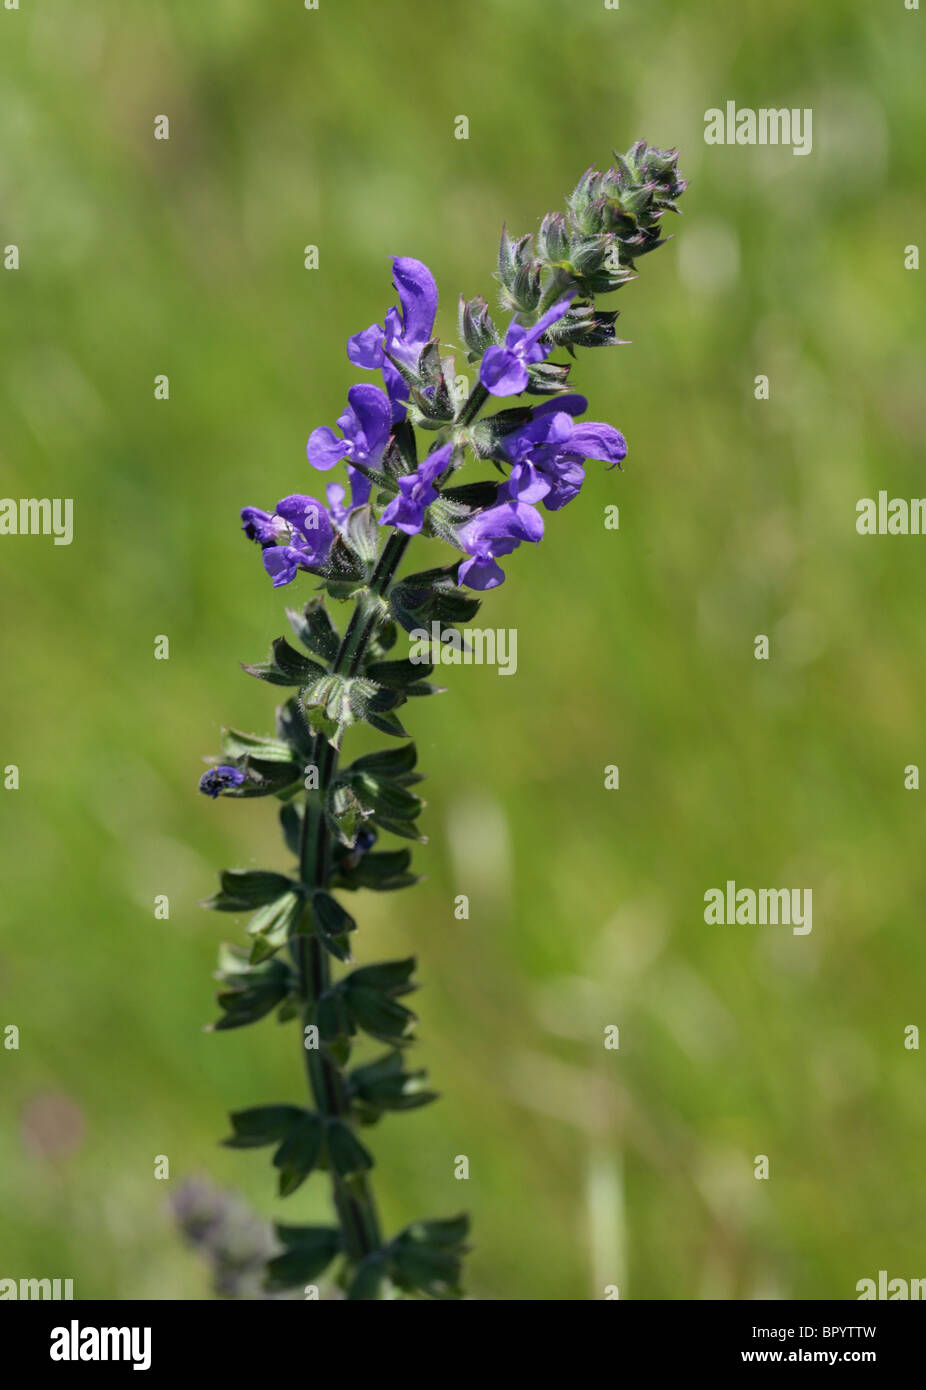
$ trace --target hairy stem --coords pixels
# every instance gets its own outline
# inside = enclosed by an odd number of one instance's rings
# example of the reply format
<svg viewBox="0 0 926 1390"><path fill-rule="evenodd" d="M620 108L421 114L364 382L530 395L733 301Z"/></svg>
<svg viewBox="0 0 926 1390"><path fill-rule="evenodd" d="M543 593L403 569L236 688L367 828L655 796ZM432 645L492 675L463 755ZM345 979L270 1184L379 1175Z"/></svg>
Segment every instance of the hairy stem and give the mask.
<svg viewBox="0 0 926 1390"><path fill-rule="evenodd" d="M318 791L307 793L300 842L300 877L307 889L328 889L331 841L323 809L337 766L338 752L320 732L314 739L313 760L318 770ZM386 593L410 539L395 531L385 546L368 587L373 601L357 602L331 670L353 674L360 668L379 620L379 601ZM348 1255L357 1262L380 1248L382 1243L374 1196L367 1176L361 1173L348 1180L333 1176L334 1200ZM304 1027L314 1025L317 1002L331 984L328 954L316 936L296 935L291 942L300 980ZM304 1049L307 1078L319 1114L346 1118L350 1106L341 1068L321 1049Z"/></svg>

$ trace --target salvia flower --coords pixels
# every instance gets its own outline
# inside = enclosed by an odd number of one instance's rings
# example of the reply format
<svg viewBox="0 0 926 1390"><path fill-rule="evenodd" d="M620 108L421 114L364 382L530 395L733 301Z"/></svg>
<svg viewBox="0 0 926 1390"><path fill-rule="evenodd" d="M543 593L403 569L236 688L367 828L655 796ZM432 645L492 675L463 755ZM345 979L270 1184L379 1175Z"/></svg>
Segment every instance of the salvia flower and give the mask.
<svg viewBox="0 0 926 1390"><path fill-rule="evenodd" d="M319 471L328 471L344 459L353 464L375 468L380 461L389 438L391 422L391 409L388 397L380 388L367 384L352 386L348 392L348 406L336 422L343 437L339 438L329 426L321 426L312 431L307 443L308 462ZM352 482L359 470L349 470Z"/></svg>
<svg viewBox="0 0 926 1390"><path fill-rule="evenodd" d="M322 568L328 557L333 539L332 521L325 506L317 499L299 493L280 500L272 517L254 508L243 508L244 532L262 543L262 563L276 588L292 583L299 571Z"/></svg>
<svg viewBox="0 0 926 1390"><path fill-rule="evenodd" d="M224 791L242 785L245 780L245 774L238 768L228 765L220 765L206 771L202 776L199 783L199 790L214 800Z"/></svg>
<svg viewBox="0 0 926 1390"><path fill-rule="evenodd" d="M288 527L283 518L267 513L256 507L247 506L241 510L242 528L248 539L256 541L263 545L273 545L288 534Z"/></svg>
<svg viewBox="0 0 926 1390"><path fill-rule="evenodd" d="M589 459L603 461L611 467L618 466L626 456L627 446L623 435L611 425L598 422L577 422L572 417L587 408L587 403L581 395L551 399L535 409L530 422L503 438L502 449L513 465L508 482L500 490L500 496L532 503L542 501L545 508L552 511L559 510L577 495L585 479L584 462Z"/></svg>
<svg viewBox="0 0 926 1390"><path fill-rule="evenodd" d="M469 557L461 562L458 569L458 582L478 590L489 590L501 585L505 578L504 572L496 562L496 556L511 554L523 541L537 542L543 537L544 521L535 508L522 501L506 500L477 514L458 528L457 538Z"/></svg>
<svg viewBox="0 0 926 1390"><path fill-rule="evenodd" d="M408 387L400 372L390 359L395 359L411 370L415 371L422 350L431 339L438 302L438 291L433 275L423 263L411 257L395 257L393 261L393 283L399 296L401 308L393 307L386 313L384 325L376 324L348 339L347 354L353 364L369 370L379 369L383 375L391 405L392 421L405 418L405 404L408 400Z"/></svg>
<svg viewBox="0 0 926 1390"><path fill-rule="evenodd" d="M351 490L351 500L349 505L345 505L346 490L343 484L332 482L326 486L326 495L329 516L337 528L343 532L351 512L368 501L371 489L371 481L355 469L348 467L349 478Z"/></svg>
<svg viewBox="0 0 926 1390"><path fill-rule="evenodd" d="M539 341L548 328L568 312L573 296L571 294L554 305L531 327L526 328L515 320L509 325L503 346L492 345L485 351L480 367L480 381L484 388L493 396L507 396L519 394L525 390L529 381L528 366L544 361L553 349L552 344L543 344Z"/></svg>
<svg viewBox="0 0 926 1390"><path fill-rule="evenodd" d="M407 535L417 534L422 529L426 508L439 496L434 483L450 464L452 453L452 443L447 443L428 456L413 473L398 478L399 493L386 507L380 519L380 525L392 525Z"/></svg>
<svg viewBox="0 0 926 1390"><path fill-rule="evenodd" d="M534 236L502 237L498 274L501 302L515 315L502 340L481 298L461 302L460 339L479 380L464 394L453 361L432 336L437 305L435 278L420 261L399 256L392 264L399 305L347 344L351 363L381 372L386 386L353 385L336 429L317 427L306 443L309 464L326 473L343 462L348 478L326 485L327 504L299 492L283 498L271 513L245 506L240 520L277 588L307 570L315 579L306 604L287 613L304 655L282 637L274 639L269 660L243 667L250 676L290 690L268 735L225 730L220 755L198 784L205 795L278 799L288 867L225 870L209 906L224 912L251 912L248 949L225 947L220 955L219 1030L236 1029L275 1014L281 1024L297 1020L295 1045L303 1056L310 1024L319 1035L307 1068L308 1106L280 1101L233 1112L230 1148L272 1147L280 1197L289 1199L320 1169L332 1186L333 1223L276 1226L284 1250L267 1262L265 1289L282 1292L331 1278L350 1300L460 1296L467 1216L416 1222L391 1235L381 1228L373 1186L374 1160L357 1129L437 1098L403 1059L417 1019L399 1000L416 987L411 957L350 969L356 922L341 896L356 890L387 892L416 883L410 848L379 848L379 836L420 840L417 753L399 713L410 699L440 693L428 664L388 657L402 627L411 637L435 621L456 639L481 604L468 590L489 591L506 581L500 559L544 536L544 509L555 511L577 496L589 458L617 467L628 450L623 436L608 424L585 421L586 399L562 390L569 369L547 359L558 342L570 351L614 345L616 311L598 308L595 298L628 282L632 261L662 244L661 221L684 188L674 155L640 144L616 160L611 175L585 174L563 214L549 213ZM462 551L454 563L406 572L406 553L421 531ZM351 759L343 740L359 724L401 742ZM543 403L480 416L491 398L519 394L532 386ZM443 481L463 467L469 453L479 469L499 468L501 485L482 476L450 488ZM357 1066L353 1050L365 1037L388 1050ZM422 448L418 430L429 430L432 449Z"/></svg>

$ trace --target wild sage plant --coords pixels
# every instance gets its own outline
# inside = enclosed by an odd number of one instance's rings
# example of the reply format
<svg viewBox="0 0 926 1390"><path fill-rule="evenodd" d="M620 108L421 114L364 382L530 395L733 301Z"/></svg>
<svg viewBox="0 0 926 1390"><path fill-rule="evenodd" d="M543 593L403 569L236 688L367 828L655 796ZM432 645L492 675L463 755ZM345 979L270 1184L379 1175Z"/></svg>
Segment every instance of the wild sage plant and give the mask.
<svg viewBox="0 0 926 1390"><path fill-rule="evenodd" d="M459 302L459 333L465 358L479 373L470 390L433 333L439 294L428 267L410 257L393 260L393 282L400 304L346 344L353 365L380 373L385 390L367 381L352 387L336 430L321 425L307 440L308 463L323 472L345 462L348 484L329 483L325 501L299 493L283 498L271 513L245 506L241 521L275 587L290 585L302 572L318 580L313 597L287 615L305 655L279 636L266 662L243 667L251 676L294 691L278 709L272 737L225 730L222 757L200 780L208 796L278 798L283 836L296 865L290 872L227 870L209 907L249 914L250 949L225 947L220 957L219 1030L240 1027L271 1014L297 1020L312 1104L282 1101L232 1113L232 1147L274 1146L280 1196L291 1196L316 1168L330 1173L336 1225L276 1227L284 1252L268 1262L268 1287L280 1289L314 1281L338 1258L340 1285L353 1300L405 1295L459 1296L468 1217L420 1221L387 1238L380 1228L371 1179L373 1157L356 1132L391 1111L411 1110L434 1099L423 1072L405 1066L416 1017L401 1000L413 990L414 958L363 965L343 973L356 923L337 893L397 890L415 883L409 848L381 849L381 835L419 841L416 751L397 713L408 700L438 693L420 659L421 641L431 634L458 642L480 605L470 592L496 588L505 578L498 559L544 536L544 517L577 497L588 459L619 466L627 453L624 437L609 424L583 421L587 400L568 391L570 364L550 361L554 351L616 344L616 311L598 309L596 301L634 278L635 261L663 243L660 224L685 189L676 155L638 143L604 172L588 169L560 212L548 212L535 235L501 237L497 276L508 325L499 329L482 297ZM447 565L399 575L413 535L438 537L464 556ZM360 722L397 742L382 750L342 762L344 734ZM362 1034L388 1049L372 1061L351 1065L354 1044ZM502 477L461 482L457 475L469 458ZM392 656L400 628L416 637L416 654ZM339 632L326 601L352 606ZM501 397L543 398L485 413Z"/></svg>

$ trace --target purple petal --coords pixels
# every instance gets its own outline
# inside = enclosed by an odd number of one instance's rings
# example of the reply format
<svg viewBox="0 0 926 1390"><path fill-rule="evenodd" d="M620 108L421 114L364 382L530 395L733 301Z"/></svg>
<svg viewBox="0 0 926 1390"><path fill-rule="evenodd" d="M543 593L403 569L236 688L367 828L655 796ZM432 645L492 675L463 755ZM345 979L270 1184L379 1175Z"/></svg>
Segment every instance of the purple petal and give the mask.
<svg viewBox="0 0 926 1390"><path fill-rule="evenodd" d="M343 525L348 515L348 508L344 506L344 500L346 493L346 489L343 484L333 482L326 485L326 497L329 514L339 527Z"/></svg>
<svg viewBox="0 0 926 1390"><path fill-rule="evenodd" d="M458 567L457 580L459 584L464 584L473 589L481 591L493 589L501 585L505 579L504 571L492 558L482 559L471 557L462 561Z"/></svg>
<svg viewBox="0 0 926 1390"><path fill-rule="evenodd" d="M603 461L613 466L619 464L626 457L627 449L626 441L621 433L608 424L595 422L585 422L576 424L569 442L570 452L576 452L587 458Z"/></svg>
<svg viewBox="0 0 926 1390"><path fill-rule="evenodd" d="M273 581L273 587L282 587L292 582L300 569L303 557L300 551L291 546L266 547L262 553L263 563L266 571Z"/></svg>
<svg viewBox="0 0 926 1390"><path fill-rule="evenodd" d="M392 423L396 423L406 418L406 405L409 399L409 387L395 366L390 361L385 360L381 369L383 378L392 407Z"/></svg>
<svg viewBox="0 0 926 1390"><path fill-rule="evenodd" d="M499 553L503 553L495 541L540 541L544 532L543 519L533 507L523 502L505 501L476 515L458 529L458 539L465 549L475 551L485 548L487 542L491 542L491 549Z"/></svg>
<svg viewBox="0 0 926 1390"><path fill-rule="evenodd" d="M403 338L406 345L420 350L431 337L438 303L438 293L436 284L430 270L421 262L409 257L398 257L393 260L393 283L399 295L403 317Z"/></svg>
<svg viewBox="0 0 926 1390"><path fill-rule="evenodd" d="M528 330L525 341L527 343L536 343L546 330L555 322L564 316L568 311L575 294L574 290L562 300L555 304L533 325Z"/></svg>
<svg viewBox="0 0 926 1390"><path fill-rule="evenodd" d="M578 494L584 481L585 473L580 464L570 464L568 468L561 471L553 478L551 490L543 500L543 504L546 510L557 511L575 498Z"/></svg>
<svg viewBox="0 0 926 1390"><path fill-rule="evenodd" d="M380 519L380 525L394 525L397 529L408 535L418 534L423 524L425 508L424 503L400 493L385 508Z"/></svg>
<svg viewBox="0 0 926 1390"><path fill-rule="evenodd" d="M355 436L351 456L357 461L375 466L379 461L388 441L392 418L392 407L386 393L378 387L366 383L350 387L348 398L362 438Z"/></svg>
<svg viewBox="0 0 926 1390"><path fill-rule="evenodd" d="M528 384L528 372L521 360L506 348L491 346L485 352L480 367L480 381L484 388L493 396L506 396L520 394Z"/></svg>
<svg viewBox="0 0 926 1390"><path fill-rule="evenodd" d="M285 531L285 525L281 520L255 507L246 507L241 510L242 528L249 539L254 540L262 544L269 544L278 539Z"/></svg>
<svg viewBox="0 0 926 1390"><path fill-rule="evenodd" d="M449 442L432 452L418 467L417 474L421 481L428 484L432 483L449 467L452 456L453 443Z"/></svg>
<svg viewBox="0 0 926 1390"><path fill-rule="evenodd" d="M588 400L579 393L573 393L552 397L534 408L534 418L553 412L565 412L573 416L581 415L588 407Z"/></svg>
<svg viewBox="0 0 926 1390"><path fill-rule="evenodd" d="M351 487L351 509L364 505L369 499L372 486L370 479L356 469L348 465L347 471Z"/></svg>
<svg viewBox="0 0 926 1390"><path fill-rule="evenodd" d="M324 558L330 548L332 537L332 526L327 510L321 502L310 496L295 494L281 500L276 507L277 514L285 519L303 537L312 558Z"/></svg>
<svg viewBox="0 0 926 1390"><path fill-rule="evenodd" d="M349 451L347 440L339 439L329 426L315 428L309 438L307 444L307 455L309 463L315 468L321 471L326 471L336 466Z"/></svg>
<svg viewBox="0 0 926 1390"><path fill-rule="evenodd" d="M347 340L347 356L354 365L368 369L380 368L385 360L383 341L385 330L380 324L373 324L367 330L357 333Z"/></svg>
<svg viewBox="0 0 926 1390"><path fill-rule="evenodd" d="M506 500L517 501L529 504L535 504L542 500L551 490L551 483L527 460L526 462L514 466L508 480L499 490L499 497Z"/></svg>

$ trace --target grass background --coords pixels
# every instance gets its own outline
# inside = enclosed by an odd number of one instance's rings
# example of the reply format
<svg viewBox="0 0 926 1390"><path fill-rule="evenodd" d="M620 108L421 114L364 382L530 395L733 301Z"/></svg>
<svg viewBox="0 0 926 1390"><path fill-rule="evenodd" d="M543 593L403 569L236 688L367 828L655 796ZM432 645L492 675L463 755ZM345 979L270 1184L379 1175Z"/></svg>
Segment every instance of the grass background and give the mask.
<svg viewBox="0 0 926 1390"><path fill-rule="evenodd" d="M861 1277L925 1275L921 1159L926 1137L922 1053L904 1049L904 1027L924 1024L923 793L903 789L903 768L925 761L921 538L859 538L854 507L861 496L922 494L924 332L920 273L904 269L904 246L923 241L922 16L900 3L627 0L614 12L591 0L446 5L217 0L213 4L24 0L20 12L0 11L0 243L20 246L21 269L0 274L0 494L75 498L74 545L31 537L0 540L3 663L0 763L20 766L21 789L0 792L0 1023L21 1028L20 1050L1 1050L0 1276L74 1277L78 1298L208 1298L207 1272L175 1236L153 1158L169 1155L171 1183L206 1174L278 1220L325 1219L325 1179L278 1203L265 1157L217 1148L229 1108L303 1095L297 1036L272 1024L209 1037L215 947L235 924L199 910L220 865L284 867L271 806L205 802L194 786L221 724L267 729L274 693L237 672L283 630L282 605L238 531L237 508L313 487L303 450L310 429L334 419L356 374L342 344L392 303L388 255L412 254L432 266L443 294L438 327L453 342L457 292L490 294L499 224L530 231L588 166L638 138L679 147L690 184L675 237L616 298L629 347L581 356L574 373L595 417L620 426L631 448L623 476L592 466L581 500L549 519L543 546L521 548L479 621L518 628L519 671L509 680L484 667L450 672L450 693L411 711L429 802L418 889L360 901L359 962L412 951L420 957L420 1048L443 1101L371 1134L386 1228L468 1207L475 1221L468 1289L483 1299L598 1299L611 1282L628 1298L852 1297ZM813 888L813 934L704 925L703 893L726 881ZM704 145L704 111L726 102L813 108L813 153ZM153 400L156 374L170 375L170 402ZM620 532L603 529L607 503L621 506ZM755 1155L769 1155L770 1181L753 1180ZM156 635L170 636L170 661L152 659ZM452 916L458 892L472 899L468 923ZM621 790L604 791L608 763L621 766ZM620 1026L620 1052L602 1047L607 1024ZM152 139L160 113L170 115L170 142ZM302 268L306 243L320 247L320 269ZM754 399L755 374L770 376L770 400ZM772 642L768 663L752 658L758 633ZM459 1153L471 1159L467 1184L452 1178ZM152 915L159 893L170 895L170 921ZM452 138L458 114L470 117L469 141Z"/></svg>

